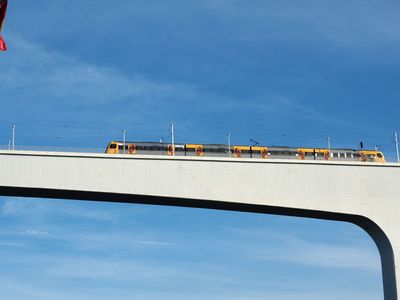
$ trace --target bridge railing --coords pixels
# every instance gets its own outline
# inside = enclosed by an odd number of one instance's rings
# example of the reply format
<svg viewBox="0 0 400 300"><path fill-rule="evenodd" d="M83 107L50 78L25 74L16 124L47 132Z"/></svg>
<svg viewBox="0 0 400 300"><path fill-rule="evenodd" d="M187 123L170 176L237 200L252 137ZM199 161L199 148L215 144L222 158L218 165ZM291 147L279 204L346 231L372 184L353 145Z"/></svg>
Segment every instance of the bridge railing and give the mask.
<svg viewBox="0 0 400 300"><path fill-rule="evenodd" d="M0 150L12 150L33 151L54 152L71 152L92 153L103 153L105 152L105 148L95 148L75 147L70 147L48 146L22 146L18 145L13 148L7 145L0 145Z"/></svg>

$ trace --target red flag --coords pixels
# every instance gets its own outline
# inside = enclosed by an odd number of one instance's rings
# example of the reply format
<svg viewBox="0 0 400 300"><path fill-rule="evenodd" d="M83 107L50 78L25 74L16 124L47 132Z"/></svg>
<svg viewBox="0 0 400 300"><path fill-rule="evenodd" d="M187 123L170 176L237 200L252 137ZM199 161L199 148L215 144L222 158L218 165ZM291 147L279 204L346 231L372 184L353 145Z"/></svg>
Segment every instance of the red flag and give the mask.
<svg viewBox="0 0 400 300"><path fill-rule="evenodd" d="M0 51L5 51L7 50L7 46L4 40L3 40L1 36L0 37Z"/></svg>
<svg viewBox="0 0 400 300"><path fill-rule="evenodd" d="M0 0L0 51L6 51L7 49L6 43L4 41L1 36L1 32L6 14L7 4L7 0Z"/></svg>

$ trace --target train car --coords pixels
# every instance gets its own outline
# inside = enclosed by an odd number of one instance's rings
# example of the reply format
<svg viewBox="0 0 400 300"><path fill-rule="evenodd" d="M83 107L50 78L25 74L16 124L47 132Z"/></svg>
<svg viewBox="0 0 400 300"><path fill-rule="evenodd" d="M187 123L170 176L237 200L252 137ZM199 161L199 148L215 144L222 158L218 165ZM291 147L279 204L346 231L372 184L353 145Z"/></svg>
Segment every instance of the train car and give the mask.
<svg viewBox="0 0 400 300"><path fill-rule="evenodd" d="M384 154L380 151L372 150L364 150L342 149L319 149L303 148L299 148L297 155L298 159L305 160L333 160L352 161L375 162L385 162Z"/></svg>
<svg viewBox="0 0 400 300"><path fill-rule="evenodd" d="M279 146L259 146L233 145L232 147L222 144L174 144L174 146L166 143L148 142L129 142L113 141L108 144L105 152L108 154L130 154L179 156L221 157L246 158L271 159L286 159L309 160L328 160L351 161L374 162L384 163L385 159L382 151L370 150L338 149L314 148L298 148Z"/></svg>

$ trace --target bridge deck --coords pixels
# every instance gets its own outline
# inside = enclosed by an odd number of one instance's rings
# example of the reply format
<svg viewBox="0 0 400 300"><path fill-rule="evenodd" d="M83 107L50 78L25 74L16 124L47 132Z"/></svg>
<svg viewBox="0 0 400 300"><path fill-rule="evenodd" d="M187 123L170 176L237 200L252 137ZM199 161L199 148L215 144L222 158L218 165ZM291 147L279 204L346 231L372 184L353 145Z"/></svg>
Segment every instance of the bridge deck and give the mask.
<svg viewBox="0 0 400 300"><path fill-rule="evenodd" d="M375 241L381 253L385 296L386 300L397 299L400 275L400 164L390 163L370 163L351 161L312 161L234 158L190 157L176 157L145 155L111 155L94 153L46 152L24 151L0 151L0 194L7 195L32 196L110 201L137 202L153 204L176 205L252 211L346 221L355 223L365 229Z"/></svg>

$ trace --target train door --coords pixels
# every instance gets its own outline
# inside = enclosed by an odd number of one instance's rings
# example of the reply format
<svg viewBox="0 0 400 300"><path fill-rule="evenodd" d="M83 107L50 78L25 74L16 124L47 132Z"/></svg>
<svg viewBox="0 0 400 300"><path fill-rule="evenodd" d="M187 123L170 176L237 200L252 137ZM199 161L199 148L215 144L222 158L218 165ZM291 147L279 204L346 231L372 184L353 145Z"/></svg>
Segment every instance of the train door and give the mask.
<svg viewBox="0 0 400 300"><path fill-rule="evenodd" d="M108 146L106 150L106 153L109 154L118 154L118 143L114 142L111 142Z"/></svg>
<svg viewBox="0 0 400 300"><path fill-rule="evenodd" d="M128 144L128 153L131 154L136 154L137 148L135 144Z"/></svg>

